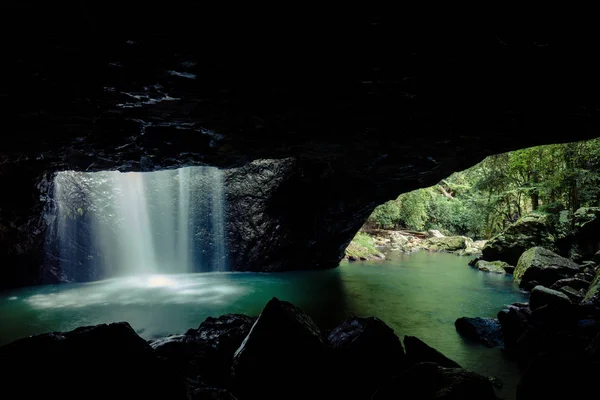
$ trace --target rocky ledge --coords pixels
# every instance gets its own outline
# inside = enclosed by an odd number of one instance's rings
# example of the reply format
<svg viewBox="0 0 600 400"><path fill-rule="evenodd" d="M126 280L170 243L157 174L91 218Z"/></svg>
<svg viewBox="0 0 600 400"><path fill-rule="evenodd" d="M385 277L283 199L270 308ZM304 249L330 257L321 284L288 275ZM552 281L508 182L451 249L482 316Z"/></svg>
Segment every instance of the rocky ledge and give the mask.
<svg viewBox="0 0 600 400"><path fill-rule="evenodd" d="M123 399L141 398L146 399L315 399L464 399L496 400L493 385L488 378L466 370L417 338L406 336L403 343L384 322L376 318L351 317L326 334L307 315L290 303L274 298L268 302L258 318L235 314L206 319L200 326L185 333L147 342L140 338L126 322L78 328L70 332L45 334L22 339L0 348L0 357L9 368L4 371L2 391L20 398L51 398L78 399L85 397Z"/></svg>
<svg viewBox="0 0 600 400"><path fill-rule="evenodd" d="M461 256L479 256L486 243L486 240L474 240L468 237L456 235L447 237L437 230L430 230L426 232L420 232L404 230L363 229L355 237L346 250L346 258L351 261L364 260L380 260L385 258L385 251L398 251L409 254L420 250L452 253Z"/></svg>

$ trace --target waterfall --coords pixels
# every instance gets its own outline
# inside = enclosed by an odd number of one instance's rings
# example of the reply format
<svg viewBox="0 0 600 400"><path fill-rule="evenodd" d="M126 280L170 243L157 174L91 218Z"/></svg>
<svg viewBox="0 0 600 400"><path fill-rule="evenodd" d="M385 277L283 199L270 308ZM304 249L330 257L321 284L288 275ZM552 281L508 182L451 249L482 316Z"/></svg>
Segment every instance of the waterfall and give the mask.
<svg viewBox="0 0 600 400"><path fill-rule="evenodd" d="M68 171L57 173L54 184L55 216L51 225L50 248L54 259L59 261L62 274L72 280L90 280L119 275L166 273L185 273L203 271L227 271L228 259L225 235L226 213L223 172L216 168L208 167L188 167L175 170L168 170L146 173L121 173L117 171L90 173Z"/></svg>

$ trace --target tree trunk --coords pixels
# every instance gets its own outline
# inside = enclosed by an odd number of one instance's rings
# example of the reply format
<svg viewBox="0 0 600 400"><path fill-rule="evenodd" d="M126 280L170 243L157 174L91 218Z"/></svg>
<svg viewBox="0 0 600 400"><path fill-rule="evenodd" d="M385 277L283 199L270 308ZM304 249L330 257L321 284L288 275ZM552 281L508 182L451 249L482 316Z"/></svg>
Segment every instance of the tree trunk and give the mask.
<svg viewBox="0 0 600 400"><path fill-rule="evenodd" d="M536 188L531 194L532 211L534 211L538 209L539 207L539 194Z"/></svg>

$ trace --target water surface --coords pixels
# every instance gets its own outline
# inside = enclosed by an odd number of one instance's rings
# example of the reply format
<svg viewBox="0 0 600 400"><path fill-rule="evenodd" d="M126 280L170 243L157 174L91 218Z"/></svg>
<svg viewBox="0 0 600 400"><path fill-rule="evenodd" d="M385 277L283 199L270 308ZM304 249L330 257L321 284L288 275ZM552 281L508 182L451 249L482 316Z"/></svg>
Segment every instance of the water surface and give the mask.
<svg viewBox="0 0 600 400"><path fill-rule="evenodd" d="M186 331L189 327L196 327L207 317L230 313L258 315L266 302L274 296L294 303L314 318L321 327L328 330L349 315L378 316L400 335L415 335L467 368L480 373L497 376L505 381L505 387L500 394L510 398L516 382L516 365L502 357L501 351L466 342L455 332L454 321L461 316L493 317L504 305L526 299L509 277L477 271L467 265L468 259L448 254L420 252L411 255L393 254L391 260L383 262L344 263L335 270L276 273L206 273L171 275L154 275L118 278L90 283L38 286L0 293L0 345L24 336L51 331L67 331L78 326L127 320L141 336L148 339Z"/></svg>

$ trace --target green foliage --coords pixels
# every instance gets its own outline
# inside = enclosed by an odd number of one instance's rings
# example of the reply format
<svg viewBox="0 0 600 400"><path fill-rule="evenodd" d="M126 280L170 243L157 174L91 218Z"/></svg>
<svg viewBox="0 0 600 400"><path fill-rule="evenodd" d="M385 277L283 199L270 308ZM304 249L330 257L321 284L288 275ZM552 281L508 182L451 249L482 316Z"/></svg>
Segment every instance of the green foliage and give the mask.
<svg viewBox="0 0 600 400"><path fill-rule="evenodd" d="M399 219L400 215L400 209L395 201L389 201L377 207L369 217L369 221L375 224L380 228L390 229L395 227Z"/></svg>
<svg viewBox="0 0 600 400"><path fill-rule="evenodd" d="M357 259L363 259L382 258L381 253L376 249L373 238L367 234L363 232L359 231L355 236L351 242L346 249L346 256L351 256Z"/></svg>
<svg viewBox="0 0 600 400"><path fill-rule="evenodd" d="M600 138L588 141L532 147L489 157L470 169L456 173L432 187L407 193L376 208L369 220L381 228L403 228L415 230L434 229L474 237L491 237L504 229L517 218L537 210L546 213L560 231L565 231L572 222L574 211L583 206L598 206L600 199Z"/></svg>

